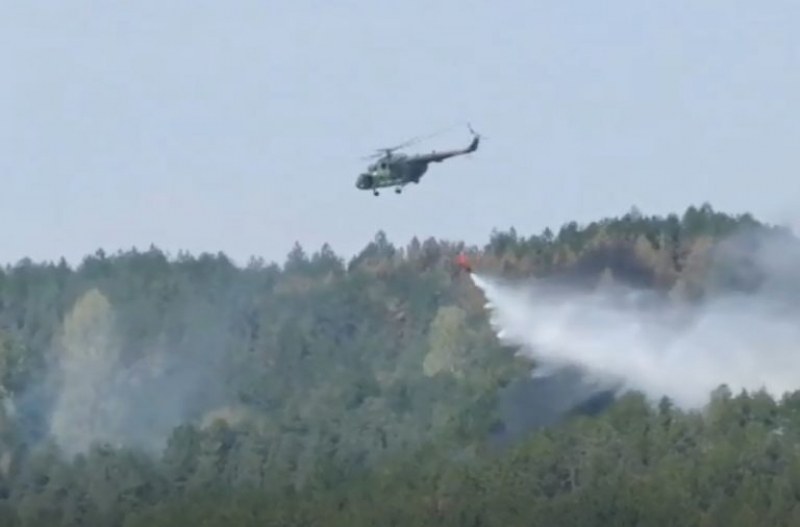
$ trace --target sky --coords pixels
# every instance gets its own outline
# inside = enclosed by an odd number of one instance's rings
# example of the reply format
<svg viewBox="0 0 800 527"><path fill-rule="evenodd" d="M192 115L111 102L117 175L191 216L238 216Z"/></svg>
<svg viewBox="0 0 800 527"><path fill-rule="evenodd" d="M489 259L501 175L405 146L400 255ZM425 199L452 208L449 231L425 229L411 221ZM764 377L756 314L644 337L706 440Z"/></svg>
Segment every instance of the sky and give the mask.
<svg viewBox="0 0 800 527"><path fill-rule="evenodd" d="M514 228L523 235L623 214L634 205L646 214L667 214L707 202L728 213L750 212L765 221L785 223L800 219L800 32L800 4L788 1L539 1L407 0L402 2L338 1L75 1L67 2L4 2L0 8L0 190L0 261L67 259L72 264L101 248L108 253L153 245L167 252L224 252L241 264L253 255L281 263L297 241L311 254L326 242L345 258L359 252L382 229L395 244L432 237L486 244L493 229ZM442 134L408 148L408 152L467 146L470 140L467 122L484 136L479 151L432 167L419 185L411 185L400 195L356 190L354 182L372 150L443 130Z"/></svg>

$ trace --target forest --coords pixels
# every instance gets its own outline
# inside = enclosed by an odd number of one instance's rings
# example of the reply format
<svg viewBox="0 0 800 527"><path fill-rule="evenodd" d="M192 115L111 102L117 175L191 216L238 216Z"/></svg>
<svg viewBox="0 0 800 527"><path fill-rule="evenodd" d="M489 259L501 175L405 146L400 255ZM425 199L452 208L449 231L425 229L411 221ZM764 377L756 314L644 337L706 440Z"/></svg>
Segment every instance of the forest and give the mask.
<svg viewBox="0 0 800 527"><path fill-rule="evenodd" d="M527 236L510 229L493 231L483 247L431 238L395 245L381 231L355 256L347 261L326 245L312 251L297 244L281 263L256 259L237 267L225 254L169 255L158 248L88 255L81 263L21 261L0 270L0 523L9 527L103 526L107 527L200 526L506 526L524 525L707 526L800 525L800 392L774 396L762 391L733 391L723 384L708 394L708 404L698 412L681 409L666 396L655 402L636 391L570 397L570 377L539 378L531 375L538 365L498 339L488 320L483 294L453 260L461 250L468 254L479 273L514 280L554 280L588 290L609 281L658 294L672 301L699 305L725 290L751 295L781 278L775 294L798 299L800 243L787 228L765 224L749 214L727 214L704 204L665 216L647 216L636 210L580 226L575 222ZM781 258L761 259L765 246L781 247Z"/></svg>

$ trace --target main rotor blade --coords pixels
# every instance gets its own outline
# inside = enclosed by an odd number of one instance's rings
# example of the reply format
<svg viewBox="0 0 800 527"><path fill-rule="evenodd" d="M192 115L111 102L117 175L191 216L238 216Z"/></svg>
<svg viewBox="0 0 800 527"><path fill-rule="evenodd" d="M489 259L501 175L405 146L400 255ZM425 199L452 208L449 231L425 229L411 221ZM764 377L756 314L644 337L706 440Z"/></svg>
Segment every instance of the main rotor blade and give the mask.
<svg viewBox="0 0 800 527"><path fill-rule="evenodd" d="M444 128L430 134L421 136L417 136L399 144L388 148L379 148L375 149L377 153L372 155L371 157L376 157L411 145L423 140L432 138L458 126L456 125L451 125L451 126Z"/></svg>

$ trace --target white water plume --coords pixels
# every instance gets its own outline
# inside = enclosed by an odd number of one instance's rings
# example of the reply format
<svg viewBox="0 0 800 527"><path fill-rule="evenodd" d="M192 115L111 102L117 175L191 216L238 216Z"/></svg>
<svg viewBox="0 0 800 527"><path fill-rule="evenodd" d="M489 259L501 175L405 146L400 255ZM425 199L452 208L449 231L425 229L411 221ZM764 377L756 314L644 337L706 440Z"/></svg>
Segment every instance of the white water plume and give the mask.
<svg viewBox="0 0 800 527"><path fill-rule="evenodd" d="M585 292L547 287L543 282L515 285L473 274L473 280L487 297L491 323L501 341L519 348L519 352L533 358L538 368L550 371L564 367L577 367L602 387L639 390L654 400L667 396L682 408L698 408L706 404L712 391L724 383L735 393L742 389L756 391L762 388L775 397L800 388L800 308L791 308L762 294L725 295L693 308L659 299L654 301L646 293L629 290Z"/></svg>

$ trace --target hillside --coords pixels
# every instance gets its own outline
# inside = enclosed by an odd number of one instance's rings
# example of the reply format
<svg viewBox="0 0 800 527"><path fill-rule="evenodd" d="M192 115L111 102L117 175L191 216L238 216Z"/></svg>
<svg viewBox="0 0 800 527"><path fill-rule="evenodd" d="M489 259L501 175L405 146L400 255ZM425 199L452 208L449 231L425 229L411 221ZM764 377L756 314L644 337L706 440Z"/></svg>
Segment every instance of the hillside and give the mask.
<svg viewBox="0 0 800 527"><path fill-rule="evenodd" d="M107 526L204 525L490 525L753 525L754 517L769 525L788 525L800 518L800 459L793 445L800 433L796 396L777 401L762 393L736 394L719 388L705 414L680 410L665 399L655 407L633 392L612 403L607 394L582 398L569 378L530 379L535 364L499 341L487 319L484 295L452 261L464 249L482 274L516 280L535 277L586 289L610 283L651 291L672 301L699 304L723 290L752 294L782 272L777 294L791 293L800 244L791 234L746 215L728 215L705 205L665 217L645 217L636 211L583 226L572 223L527 238L512 230L494 233L483 248L430 238L394 246L382 232L349 262L325 246L312 253L298 244L281 264L254 260L241 269L222 254L168 256L158 249L88 256L75 270L63 263L20 262L0 272L0 386L4 403L0 433L0 524L11 526L103 525ZM762 249L777 243L794 251L765 261Z"/></svg>

